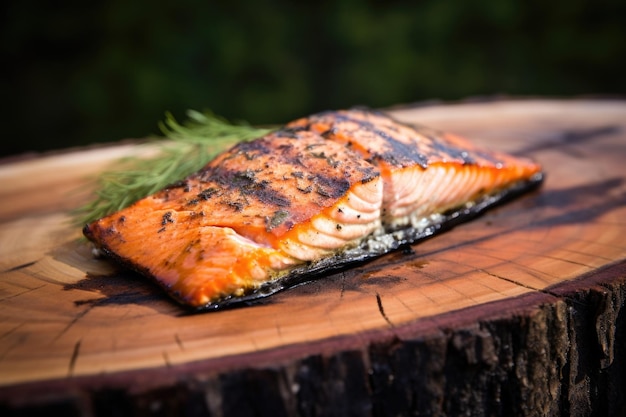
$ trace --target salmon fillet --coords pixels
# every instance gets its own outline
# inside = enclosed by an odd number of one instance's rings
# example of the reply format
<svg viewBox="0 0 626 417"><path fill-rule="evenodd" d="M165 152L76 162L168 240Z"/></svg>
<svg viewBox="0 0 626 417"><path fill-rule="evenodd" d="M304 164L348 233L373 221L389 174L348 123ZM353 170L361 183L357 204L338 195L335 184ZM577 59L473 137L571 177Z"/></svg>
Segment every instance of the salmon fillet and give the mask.
<svg viewBox="0 0 626 417"><path fill-rule="evenodd" d="M477 214L506 197L521 193L542 181L541 167L532 161L478 148L461 137L402 124L382 113L362 110L343 110L317 114L291 122L280 129L256 140L238 144L214 159L198 172L124 209L86 225L82 232L105 254L153 279L182 304L198 309L213 309L262 297L349 264L378 256L431 235Z"/></svg>

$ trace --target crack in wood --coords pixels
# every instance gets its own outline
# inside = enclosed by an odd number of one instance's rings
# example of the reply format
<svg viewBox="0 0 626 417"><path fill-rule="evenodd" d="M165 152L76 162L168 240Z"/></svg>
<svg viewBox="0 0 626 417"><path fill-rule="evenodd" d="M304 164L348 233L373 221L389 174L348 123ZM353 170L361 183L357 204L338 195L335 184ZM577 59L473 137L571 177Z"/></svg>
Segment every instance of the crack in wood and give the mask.
<svg viewBox="0 0 626 417"><path fill-rule="evenodd" d="M78 358L82 341L80 338L75 344L74 347L69 363L68 368L68 376L73 376L74 371L77 359Z"/></svg>
<svg viewBox="0 0 626 417"><path fill-rule="evenodd" d="M531 276L543 282L546 281L544 275L558 280L560 278L553 274L548 273L548 272L535 269L528 266L519 262L515 259L511 258L509 259L492 255L481 251L481 255L487 257L498 260L503 262L501 263L503 264L491 266L496 267L502 265L511 264L517 266L522 270ZM546 258L550 259L550 257L544 256L541 254L537 253L534 255L546 257ZM529 287L531 289L539 291L539 288ZM479 269L484 272L488 272L483 269ZM591 268L586 265L581 265L584 266Z"/></svg>
<svg viewBox="0 0 626 417"><path fill-rule="evenodd" d="M280 341L282 342L283 340L282 330L280 325L276 320L274 326L276 330L276 333Z"/></svg>
<svg viewBox="0 0 626 417"><path fill-rule="evenodd" d="M183 351L185 350L183 343L178 334L179 333L175 333L174 336L175 341L179 348Z"/></svg>
<svg viewBox="0 0 626 417"><path fill-rule="evenodd" d="M518 281L513 279L502 276L488 271L484 269L480 269L478 270L490 276L509 282L521 287L531 290L545 293L550 295L554 295L549 292Z"/></svg>
<svg viewBox="0 0 626 417"><path fill-rule="evenodd" d="M162 354L163 359L166 366L168 368L172 367L172 365L170 361L169 357L166 351L163 351Z"/></svg>
<svg viewBox="0 0 626 417"><path fill-rule="evenodd" d="M559 261L575 265L581 266L592 269L595 268L594 266L572 260L550 255L539 253L535 253L536 256ZM605 260L609 260L611 259L607 259Z"/></svg>
<svg viewBox="0 0 626 417"><path fill-rule="evenodd" d="M6 297L0 298L0 301L3 301L12 299L37 290L46 286L48 284L43 284L33 288L28 288L18 293L10 295Z"/></svg>
<svg viewBox="0 0 626 417"><path fill-rule="evenodd" d="M26 323L24 322L23 322L16 325L4 332L5 333L0 334L0 339L2 339L9 336L14 333Z"/></svg>
<svg viewBox="0 0 626 417"><path fill-rule="evenodd" d="M481 268L481 271L489 275L494 277L514 284L530 290L535 291L558 298L563 299L575 304L581 304L580 301L565 295L558 294L549 290L545 289L536 288L532 286L522 283L513 279L502 276L488 271Z"/></svg>
<svg viewBox="0 0 626 417"><path fill-rule="evenodd" d="M90 305L89 307L82 311L77 314L58 334L54 337L53 341L57 340L63 335L75 324L90 311L94 307Z"/></svg>
<svg viewBox="0 0 626 417"><path fill-rule="evenodd" d="M471 296L464 292L458 289L454 284L450 285L448 282L449 278L441 279L437 274L433 274L425 271L420 271L420 273L433 281L459 295L471 301L475 304L480 304L480 302ZM435 299L430 297L424 292L421 294L425 296L430 300L436 305L442 304ZM461 277L463 274L456 274L455 278ZM457 263L449 260L447 262Z"/></svg>
<svg viewBox="0 0 626 417"><path fill-rule="evenodd" d="M578 256L593 256L594 259L598 259L611 262L615 261L615 259L604 256L603 256L596 254L591 255L587 252L583 251L575 250L568 248L561 248L562 251L574 254ZM580 264L584 266L588 266L592 268L596 267L592 266L582 264ZM553 257L554 259L558 259L563 260L562 258ZM586 241L589 243L594 243L596 242L590 241ZM545 254L541 256L548 257ZM585 241L579 240L577 241L581 242ZM574 261L570 261L568 262L572 262ZM604 245L607 246L609 245Z"/></svg>
<svg viewBox="0 0 626 417"><path fill-rule="evenodd" d="M39 261L33 261L31 262L30 262L15 266L4 270L3 272L6 273L20 270L26 268L27 268L37 263Z"/></svg>
<svg viewBox="0 0 626 417"><path fill-rule="evenodd" d="M15 349L20 347L24 342L27 338L27 335L22 334L15 339L13 343L5 345L0 353L0 362L4 360L4 359L9 353ZM7 337L16 332L20 328L22 327L27 323L23 322L14 327L10 329L1 336L0 339Z"/></svg>
<svg viewBox="0 0 626 417"><path fill-rule="evenodd" d="M340 274L341 279L340 296L340 300L343 299L345 291L346 291L346 278L345 271L342 271Z"/></svg>
<svg viewBox="0 0 626 417"><path fill-rule="evenodd" d="M379 293L376 293L376 298L378 309L380 313L383 318L392 328L395 327L393 323L391 321L386 314L383 306L381 297Z"/></svg>

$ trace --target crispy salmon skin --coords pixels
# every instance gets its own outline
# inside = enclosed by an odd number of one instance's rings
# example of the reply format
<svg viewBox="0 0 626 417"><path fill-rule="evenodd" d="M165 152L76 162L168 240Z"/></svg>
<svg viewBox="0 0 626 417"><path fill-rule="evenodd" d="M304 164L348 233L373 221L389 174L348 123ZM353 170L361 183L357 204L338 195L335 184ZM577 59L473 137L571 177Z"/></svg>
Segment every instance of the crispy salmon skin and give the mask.
<svg viewBox="0 0 626 417"><path fill-rule="evenodd" d="M479 148L462 137L402 124L383 113L363 110L343 110L324 112L293 121L280 129L253 141L240 143L218 156L199 171L180 181L117 212L86 225L83 232L101 251L125 265L153 279L182 304L198 310L215 309L260 298L351 264L375 257L417 241L469 219L493 205L537 186L543 179L541 167L533 161Z"/></svg>

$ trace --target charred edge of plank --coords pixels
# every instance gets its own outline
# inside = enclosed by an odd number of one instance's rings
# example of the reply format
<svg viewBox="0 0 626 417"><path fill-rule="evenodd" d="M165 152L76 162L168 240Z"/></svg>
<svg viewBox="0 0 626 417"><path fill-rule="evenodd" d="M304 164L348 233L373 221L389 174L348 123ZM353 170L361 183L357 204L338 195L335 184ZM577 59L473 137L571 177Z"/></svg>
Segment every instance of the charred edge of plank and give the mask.
<svg viewBox="0 0 626 417"><path fill-rule="evenodd" d="M539 186L544 181L544 173L538 173L529 179L519 182L508 188L493 194L484 196L472 205L449 211L441 215L441 220L420 228L411 227L390 232L367 240L357 247L342 252L330 257L314 262L295 267L286 275L252 290L245 295L236 297L232 296L198 307L192 308L192 311L200 312L247 305L276 293L323 277L374 259L412 244L422 241L449 230L482 214L487 210L521 195Z"/></svg>

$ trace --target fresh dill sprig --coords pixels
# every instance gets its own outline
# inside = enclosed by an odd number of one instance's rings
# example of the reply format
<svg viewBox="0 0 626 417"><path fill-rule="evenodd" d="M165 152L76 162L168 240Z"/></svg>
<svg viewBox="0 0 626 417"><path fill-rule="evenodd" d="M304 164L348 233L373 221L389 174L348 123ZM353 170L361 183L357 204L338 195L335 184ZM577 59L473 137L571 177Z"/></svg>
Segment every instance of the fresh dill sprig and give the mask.
<svg viewBox="0 0 626 417"><path fill-rule="evenodd" d="M186 114L188 119L180 125L171 113L166 113L165 120L159 123L159 127L165 137L146 143L151 146L158 142L160 149L157 155L151 158L129 157L119 161L119 169L104 172L97 178L94 199L74 212L78 224L85 224L119 210L199 170L219 153L238 142L252 140L269 132L273 129L254 127L244 123L232 123L209 112L201 113L190 109Z"/></svg>

